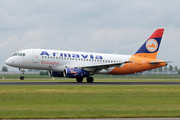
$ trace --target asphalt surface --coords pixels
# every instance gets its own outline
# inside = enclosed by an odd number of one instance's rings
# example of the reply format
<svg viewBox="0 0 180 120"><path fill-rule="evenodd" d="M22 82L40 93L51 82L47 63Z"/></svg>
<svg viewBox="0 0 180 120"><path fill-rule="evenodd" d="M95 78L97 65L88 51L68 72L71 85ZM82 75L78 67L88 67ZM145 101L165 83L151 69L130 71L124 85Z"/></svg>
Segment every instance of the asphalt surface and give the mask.
<svg viewBox="0 0 180 120"><path fill-rule="evenodd" d="M98 82L88 83L84 82L80 83L74 82L26 82L22 81L24 82L0 82L0 86L5 85L32 85L30 86L39 85L180 85L180 82Z"/></svg>

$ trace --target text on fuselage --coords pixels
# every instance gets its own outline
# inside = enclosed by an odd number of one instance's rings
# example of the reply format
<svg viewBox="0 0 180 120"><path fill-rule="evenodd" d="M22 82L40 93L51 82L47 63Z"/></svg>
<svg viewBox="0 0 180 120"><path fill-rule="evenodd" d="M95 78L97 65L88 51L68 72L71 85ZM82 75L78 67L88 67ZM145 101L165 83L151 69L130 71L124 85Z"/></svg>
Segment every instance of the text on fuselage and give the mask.
<svg viewBox="0 0 180 120"><path fill-rule="evenodd" d="M86 55L82 54L78 54L74 53L73 54L67 53L59 53L53 52L53 56L56 57L56 56L59 57L68 57L79 58L83 57L81 58L95 59L103 59L103 57L99 55L95 55L91 54L87 55L86 53ZM50 56L48 52L44 51L42 51L40 55L45 55Z"/></svg>

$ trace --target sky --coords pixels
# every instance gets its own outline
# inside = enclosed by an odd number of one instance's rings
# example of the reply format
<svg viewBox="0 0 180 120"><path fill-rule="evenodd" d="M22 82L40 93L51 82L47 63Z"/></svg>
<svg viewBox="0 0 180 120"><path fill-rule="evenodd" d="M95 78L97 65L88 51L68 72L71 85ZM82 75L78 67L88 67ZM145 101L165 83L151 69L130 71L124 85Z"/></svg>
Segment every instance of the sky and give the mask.
<svg viewBox="0 0 180 120"><path fill-rule="evenodd" d="M11 67L5 65L4 61L13 54L18 51L24 49L35 48L76 51L121 54L133 55L150 36L156 29L161 28L165 29L158 54L157 59L169 61L175 61L168 65L171 65L180 67L180 42L179 38L180 34L180 0L173 0L173 2L169 0L0 0L0 49L1 53L0 58L0 69L3 66L7 66L9 70L15 70Z"/></svg>

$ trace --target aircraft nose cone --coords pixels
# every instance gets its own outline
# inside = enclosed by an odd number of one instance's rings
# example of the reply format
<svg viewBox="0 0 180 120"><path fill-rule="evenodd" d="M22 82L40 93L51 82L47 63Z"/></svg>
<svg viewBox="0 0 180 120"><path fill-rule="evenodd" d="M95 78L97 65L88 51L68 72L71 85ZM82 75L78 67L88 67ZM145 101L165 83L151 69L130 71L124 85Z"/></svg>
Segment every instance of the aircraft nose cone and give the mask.
<svg viewBox="0 0 180 120"><path fill-rule="evenodd" d="M11 65L11 63L10 59L7 59L5 62L6 65Z"/></svg>

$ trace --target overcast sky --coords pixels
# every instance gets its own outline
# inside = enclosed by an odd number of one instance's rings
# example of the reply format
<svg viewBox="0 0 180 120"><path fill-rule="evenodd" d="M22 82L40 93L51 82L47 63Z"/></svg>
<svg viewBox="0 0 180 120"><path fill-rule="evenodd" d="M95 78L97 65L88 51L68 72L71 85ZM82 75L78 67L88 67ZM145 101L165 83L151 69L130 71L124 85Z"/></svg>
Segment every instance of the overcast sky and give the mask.
<svg viewBox="0 0 180 120"><path fill-rule="evenodd" d="M20 50L31 48L39 48L65 50L85 51L90 52L96 52L124 54L134 54L150 35L158 28L165 28L165 30L157 58L164 60L169 60L176 61L170 64L174 66L176 65L180 66L180 39L179 41L180 33L180 0L172 0L174 1L166 0L0 0L0 49L1 53L0 60L0 67L5 65L4 61L14 53ZM13 68L9 67L7 68L11 69Z"/></svg>

